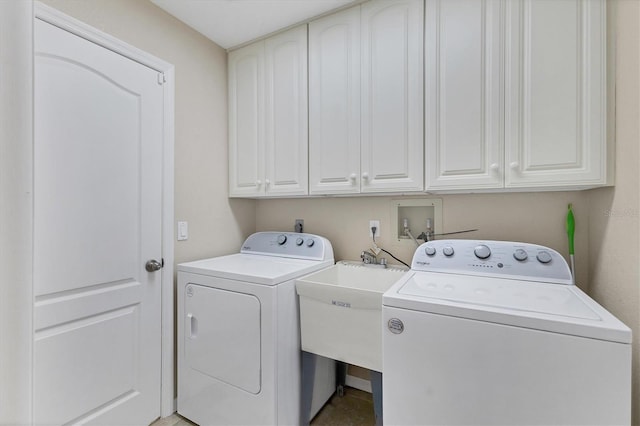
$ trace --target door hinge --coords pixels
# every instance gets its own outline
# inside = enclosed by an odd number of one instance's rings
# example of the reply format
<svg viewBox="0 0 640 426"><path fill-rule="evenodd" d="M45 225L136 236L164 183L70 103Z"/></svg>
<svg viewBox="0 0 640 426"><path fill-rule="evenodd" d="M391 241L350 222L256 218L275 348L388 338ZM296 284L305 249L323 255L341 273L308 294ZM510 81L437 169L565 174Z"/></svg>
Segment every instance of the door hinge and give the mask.
<svg viewBox="0 0 640 426"><path fill-rule="evenodd" d="M166 77L164 73L158 73L158 83L159 85L163 85L166 81Z"/></svg>

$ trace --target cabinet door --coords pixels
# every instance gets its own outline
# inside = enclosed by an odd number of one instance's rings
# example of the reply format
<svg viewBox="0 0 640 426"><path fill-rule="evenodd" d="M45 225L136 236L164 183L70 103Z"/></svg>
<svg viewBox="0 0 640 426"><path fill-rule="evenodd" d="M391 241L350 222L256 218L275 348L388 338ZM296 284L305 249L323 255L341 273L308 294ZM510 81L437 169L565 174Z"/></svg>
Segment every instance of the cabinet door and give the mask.
<svg viewBox="0 0 640 426"><path fill-rule="evenodd" d="M266 195L308 195L308 138L307 69L307 26L303 25L265 40L265 61L266 95L265 124L265 177Z"/></svg>
<svg viewBox="0 0 640 426"><path fill-rule="evenodd" d="M229 83L229 196L250 197L264 194L264 87L264 42L259 42L229 53L228 57Z"/></svg>
<svg viewBox="0 0 640 426"><path fill-rule="evenodd" d="M505 149L508 169L504 180L507 187L553 187L589 186L605 184L608 171L606 145L606 42L606 2L602 0L563 0L545 1L520 0L507 2L506 61Z"/></svg>
<svg viewBox="0 0 640 426"><path fill-rule="evenodd" d="M418 191L424 189L423 92L423 0L382 0L365 3L361 6L362 68L362 93L361 192L385 192Z"/></svg>
<svg viewBox="0 0 640 426"><path fill-rule="evenodd" d="M314 21L309 24L309 183L311 194L359 193L360 184L360 16L360 6Z"/></svg>
<svg viewBox="0 0 640 426"><path fill-rule="evenodd" d="M502 95L501 30L503 23L501 17L502 0L426 0L425 46L426 80L425 114L426 152L426 190L465 190L499 188L503 186L502 172L504 155L502 130L503 122Z"/></svg>

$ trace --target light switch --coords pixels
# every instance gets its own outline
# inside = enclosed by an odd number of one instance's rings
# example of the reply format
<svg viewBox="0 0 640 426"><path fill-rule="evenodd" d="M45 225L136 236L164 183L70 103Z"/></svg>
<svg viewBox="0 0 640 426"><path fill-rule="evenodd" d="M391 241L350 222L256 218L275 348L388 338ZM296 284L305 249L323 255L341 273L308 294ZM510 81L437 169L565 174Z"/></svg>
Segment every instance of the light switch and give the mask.
<svg viewBox="0 0 640 426"><path fill-rule="evenodd" d="M179 221L178 223L177 240L180 241L187 240L188 238L188 222L184 221Z"/></svg>

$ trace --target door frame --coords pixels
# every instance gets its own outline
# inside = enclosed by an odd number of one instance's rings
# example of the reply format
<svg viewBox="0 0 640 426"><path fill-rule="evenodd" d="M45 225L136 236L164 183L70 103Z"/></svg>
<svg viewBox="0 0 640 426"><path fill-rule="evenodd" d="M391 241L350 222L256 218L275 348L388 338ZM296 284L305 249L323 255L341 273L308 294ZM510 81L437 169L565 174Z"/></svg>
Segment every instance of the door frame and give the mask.
<svg viewBox="0 0 640 426"><path fill-rule="evenodd" d="M33 142L33 5L32 1L10 2L0 2L0 123L0 246L0 269L3 275L0 281L0 424L28 424L32 423L31 414L33 334L32 238L33 175L32 170Z"/></svg>
<svg viewBox="0 0 640 426"><path fill-rule="evenodd" d="M162 218L162 254L164 266L161 272L161 388L160 417L170 416L175 411L174 384L174 287L173 283L174 269L174 231L173 227L174 217L174 130L175 70L173 65L48 6L36 1L34 5L34 19L39 19L78 36L159 72L157 82L163 86L164 113L163 118L163 135Z"/></svg>

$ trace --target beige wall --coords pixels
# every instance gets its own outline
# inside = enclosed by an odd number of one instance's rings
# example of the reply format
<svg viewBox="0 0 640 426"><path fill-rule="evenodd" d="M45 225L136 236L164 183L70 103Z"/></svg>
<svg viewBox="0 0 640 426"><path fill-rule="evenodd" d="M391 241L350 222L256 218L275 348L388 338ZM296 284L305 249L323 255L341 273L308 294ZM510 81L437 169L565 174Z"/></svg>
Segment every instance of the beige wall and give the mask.
<svg viewBox="0 0 640 426"><path fill-rule="evenodd" d="M589 240L590 254L589 261L590 295L634 330L633 354L633 424L640 424L640 281L639 277L640 249L640 158L639 154L640 138L640 69L639 65L640 47L640 3L636 0L625 0L617 2L616 107L616 187L589 191Z"/></svg>
<svg viewBox="0 0 640 426"><path fill-rule="evenodd" d="M576 240L577 276L580 284L584 289L588 281L587 274L588 245L587 230L588 213L586 192L554 192L550 193L528 193L431 196L422 198L441 198L443 206L443 232L449 232L478 228L478 232L454 236L460 238L524 241L550 246L563 254L568 254L565 220L568 203L572 203L577 224ZM401 198L387 197L347 197L342 198L289 199L281 200L262 200L257 203L256 226L258 230L293 230L295 218L304 219L305 232L316 233L327 237L332 242L336 259L357 260L362 250L371 248L371 238L368 233L369 219L380 220L381 235L376 241L379 246L391 252L405 262L409 264L416 246L408 241L399 243L392 236L392 201ZM420 231L412 226L417 235ZM389 258L389 263L398 263Z"/></svg>
<svg viewBox="0 0 640 426"><path fill-rule="evenodd" d="M254 231L254 200L228 200L227 195L227 100L226 51L146 0L45 0L44 3L175 65L175 219L189 222L189 240L175 242L175 261L179 262L229 253L237 250L246 236Z"/></svg>

